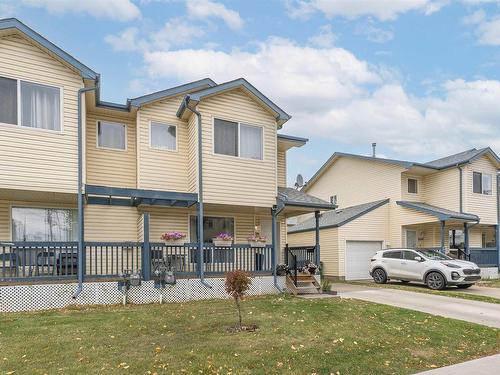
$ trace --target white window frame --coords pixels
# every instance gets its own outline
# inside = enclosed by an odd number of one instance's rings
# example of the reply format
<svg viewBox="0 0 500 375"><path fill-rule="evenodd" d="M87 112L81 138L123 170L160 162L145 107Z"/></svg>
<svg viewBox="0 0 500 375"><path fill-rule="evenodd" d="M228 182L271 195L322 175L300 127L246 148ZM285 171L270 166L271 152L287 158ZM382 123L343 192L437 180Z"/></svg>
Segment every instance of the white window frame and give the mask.
<svg viewBox="0 0 500 375"><path fill-rule="evenodd" d="M95 125L96 143L96 147L97 149L110 151L125 152L128 150L128 124L119 122L100 119L96 121ZM112 124L123 125L125 128L125 149L114 148L108 147L99 146L99 122L111 123Z"/></svg>
<svg viewBox="0 0 500 375"><path fill-rule="evenodd" d="M251 123L237 121L237 120L226 118L218 116L212 116L212 155L219 157L237 158L242 160L260 162L265 161L264 135L265 127L261 125L249 124ZM238 155L235 156L231 155L220 154L215 152L215 119L232 122L237 124L237 130L238 140L237 149ZM241 152L240 151L240 141L241 143L240 131L241 125L254 127L262 129L261 134L261 142L262 148L261 159L256 159L245 157L240 156Z"/></svg>
<svg viewBox="0 0 500 375"><path fill-rule="evenodd" d="M493 175L491 174L477 171L473 171L472 174L472 190L473 194L485 196L493 196L494 188L494 182ZM474 192L474 173L480 174L481 176L481 192ZM489 194L484 193L484 176L488 176L490 177L491 189L491 193Z"/></svg>
<svg viewBox="0 0 500 375"><path fill-rule="evenodd" d="M408 177L407 180L407 193L409 194L418 195L419 193L419 180L416 178L412 177ZM416 192L410 192L410 185L409 181L412 180L414 180L416 183Z"/></svg>
<svg viewBox="0 0 500 375"><path fill-rule="evenodd" d="M24 79L22 79L1 73L0 77L17 81L17 124L13 124L1 122L0 121L0 125L5 126L12 127L29 130L36 131L48 132L54 134L62 134L64 131L64 106L63 108L64 99L63 101L64 91L63 87L51 84ZM21 121L22 106L21 97L21 82L27 83L54 88L59 90L60 102L60 129L58 130L46 129L34 127L22 126Z"/></svg>
<svg viewBox="0 0 500 375"><path fill-rule="evenodd" d="M153 120L149 120L149 137L148 135L149 141L148 139L150 149L159 151L168 152L178 152L178 132L179 128L177 124L173 124L161 121L159 121L152 119ZM152 123L153 123L166 126L172 126L176 128L175 147L175 149L170 149L159 147L152 146L151 142L151 138L152 130L151 132Z"/></svg>

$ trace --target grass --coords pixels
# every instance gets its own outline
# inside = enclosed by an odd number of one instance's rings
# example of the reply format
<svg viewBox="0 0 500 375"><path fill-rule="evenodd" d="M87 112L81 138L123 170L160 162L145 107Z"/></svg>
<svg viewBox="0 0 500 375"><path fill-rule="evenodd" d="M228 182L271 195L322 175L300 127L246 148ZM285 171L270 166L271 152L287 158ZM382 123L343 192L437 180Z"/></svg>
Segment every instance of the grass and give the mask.
<svg viewBox="0 0 500 375"><path fill-rule="evenodd" d="M491 328L402 309L360 301L335 298L316 300L307 300L294 297L269 296L249 299L243 303L244 324L257 323L260 328L255 332L228 333L226 329L237 321L231 300L200 301L181 304L115 306L32 313L0 315L0 374L181 374L185 373L214 374L272 374L325 374L409 374L417 371L446 365L500 352L500 331Z"/></svg>
<svg viewBox="0 0 500 375"><path fill-rule="evenodd" d="M500 304L500 299L494 297L472 294L451 287L444 290L432 290L428 288L423 284L414 283L404 284L398 281L390 281L385 284L379 284L369 281L350 281L345 283L360 285L365 285L370 287L387 288L397 289L420 293L432 294L444 296L464 299L477 301L498 304Z"/></svg>
<svg viewBox="0 0 500 375"><path fill-rule="evenodd" d="M489 287L493 287L500 288L500 279L491 279L487 280L482 280L482 281L478 283L478 285L483 286Z"/></svg>

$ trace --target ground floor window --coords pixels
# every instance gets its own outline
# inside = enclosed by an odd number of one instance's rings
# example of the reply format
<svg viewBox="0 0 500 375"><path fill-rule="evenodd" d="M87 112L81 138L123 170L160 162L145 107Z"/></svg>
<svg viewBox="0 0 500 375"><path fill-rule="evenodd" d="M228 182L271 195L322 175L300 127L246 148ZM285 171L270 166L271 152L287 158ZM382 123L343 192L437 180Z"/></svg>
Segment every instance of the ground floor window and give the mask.
<svg viewBox="0 0 500 375"><path fill-rule="evenodd" d="M234 237L235 230L234 229L234 218L226 217L213 217L205 216L203 220L203 228L204 232L203 239L204 243L212 243L214 238L220 233L224 232ZM195 216L191 216L190 221L190 242L198 242L198 235L197 226L198 218Z"/></svg>
<svg viewBox="0 0 500 375"><path fill-rule="evenodd" d="M407 248L417 248L417 231L415 230L406 230L406 244Z"/></svg>
<svg viewBox="0 0 500 375"><path fill-rule="evenodd" d="M457 229L453 229L449 231L449 248L452 249L464 249L465 247L465 240L464 231L462 230Z"/></svg>
<svg viewBox="0 0 500 375"><path fill-rule="evenodd" d="M12 207L12 241L77 241L77 211L72 209L44 208Z"/></svg>

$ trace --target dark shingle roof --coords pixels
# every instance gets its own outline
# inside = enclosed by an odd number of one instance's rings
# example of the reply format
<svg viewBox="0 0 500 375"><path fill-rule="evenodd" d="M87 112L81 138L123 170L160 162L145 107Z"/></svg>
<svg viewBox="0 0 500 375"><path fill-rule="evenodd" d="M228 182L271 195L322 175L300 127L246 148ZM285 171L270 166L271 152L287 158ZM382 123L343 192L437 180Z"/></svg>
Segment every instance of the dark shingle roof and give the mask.
<svg viewBox="0 0 500 375"><path fill-rule="evenodd" d="M439 220L447 220L454 219L468 221L479 221L480 219L477 215L465 213L454 211L420 202L402 201L397 201L397 204L402 206L408 208L412 209L435 216L439 218Z"/></svg>
<svg viewBox="0 0 500 375"><path fill-rule="evenodd" d="M328 228L339 227L389 202L389 199L385 199L350 207L324 212L320 217L319 224L321 229ZM288 233L294 233L315 230L315 218L313 217L288 229Z"/></svg>
<svg viewBox="0 0 500 375"><path fill-rule="evenodd" d="M425 163L428 166L441 169L459 164L465 163L485 152L488 148L478 149L473 149L467 150L459 153L438 159Z"/></svg>
<svg viewBox="0 0 500 375"><path fill-rule="evenodd" d="M278 199L286 206L311 207L315 207L319 209L324 209L326 210L334 208L335 206L328 202L295 189L286 187L278 187Z"/></svg>

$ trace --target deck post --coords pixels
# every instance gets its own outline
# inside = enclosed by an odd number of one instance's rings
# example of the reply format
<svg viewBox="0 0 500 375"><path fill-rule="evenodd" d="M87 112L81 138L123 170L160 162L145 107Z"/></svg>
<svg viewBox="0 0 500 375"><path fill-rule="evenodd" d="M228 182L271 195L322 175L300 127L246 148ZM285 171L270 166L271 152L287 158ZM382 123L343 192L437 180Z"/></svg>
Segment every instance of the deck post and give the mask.
<svg viewBox="0 0 500 375"><path fill-rule="evenodd" d="M441 244L440 249L441 247L441 251L444 255L445 251L445 221L443 220L441 220Z"/></svg>
<svg viewBox="0 0 500 375"><path fill-rule="evenodd" d="M320 264L320 229L319 227L320 213L319 211L315 211L315 262L318 267Z"/></svg>
<svg viewBox="0 0 500 375"><path fill-rule="evenodd" d="M465 260L470 260L469 238L469 229L468 224L466 221L464 224L464 246Z"/></svg>
<svg viewBox="0 0 500 375"><path fill-rule="evenodd" d="M150 240L150 214L146 211L143 215L143 236L142 257L141 255L142 262L142 266L143 280L148 282L151 278L151 263Z"/></svg>
<svg viewBox="0 0 500 375"><path fill-rule="evenodd" d="M277 245L277 207L273 206L271 209L272 223L272 228L271 232L272 236L272 259L271 264L272 268L273 280L275 288L280 292L284 292L278 284L277 273L278 256Z"/></svg>

